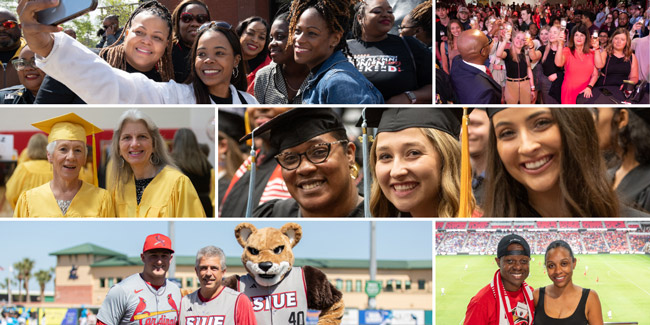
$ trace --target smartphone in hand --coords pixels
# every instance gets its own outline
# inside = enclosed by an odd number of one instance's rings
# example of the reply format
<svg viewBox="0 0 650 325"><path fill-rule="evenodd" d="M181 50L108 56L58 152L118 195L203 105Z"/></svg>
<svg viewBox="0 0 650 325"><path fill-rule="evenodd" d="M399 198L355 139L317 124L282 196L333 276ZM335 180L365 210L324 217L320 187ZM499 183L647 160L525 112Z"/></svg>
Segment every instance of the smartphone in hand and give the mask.
<svg viewBox="0 0 650 325"><path fill-rule="evenodd" d="M60 0L58 6L37 12L37 19L40 23L48 25L58 25L60 24L78 17L95 9L98 4L98 0Z"/></svg>

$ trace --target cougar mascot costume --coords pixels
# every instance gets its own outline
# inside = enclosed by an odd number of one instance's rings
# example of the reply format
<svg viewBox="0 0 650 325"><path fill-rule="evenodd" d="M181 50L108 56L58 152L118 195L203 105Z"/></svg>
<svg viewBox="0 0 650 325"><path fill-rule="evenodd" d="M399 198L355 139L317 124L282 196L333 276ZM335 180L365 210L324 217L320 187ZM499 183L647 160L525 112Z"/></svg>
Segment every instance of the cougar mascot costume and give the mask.
<svg viewBox="0 0 650 325"><path fill-rule="evenodd" d="M292 249L300 240L302 235L301 226L295 223L287 223L281 229L271 228L258 229L250 223L241 223L235 229L235 237L244 250L242 256L242 261L248 273L241 277L237 275L229 277L225 280L225 285L247 295L251 299L258 325L284 324L297 325L306 323L307 309L321 310L318 325L340 324L344 311L344 306L341 292L331 285L324 273L318 269L310 266L294 267L294 257Z"/></svg>

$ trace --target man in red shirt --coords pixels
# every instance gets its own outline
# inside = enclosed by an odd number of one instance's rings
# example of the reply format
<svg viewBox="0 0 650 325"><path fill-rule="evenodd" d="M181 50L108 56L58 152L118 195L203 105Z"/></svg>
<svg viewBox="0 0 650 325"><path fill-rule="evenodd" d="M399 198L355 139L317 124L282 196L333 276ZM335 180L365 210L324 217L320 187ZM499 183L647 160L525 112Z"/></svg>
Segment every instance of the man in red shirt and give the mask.
<svg viewBox="0 0 650 325"><path fill-rule="evenodd" d="M470 300L466 313L464 323L466 325L530 325L534 318L534 312L533 289L524 280L529 276L530 247L523 237L513 234L509 234L501 239L498 245L495 261L499 266L491 283L483 288Z"/></svg>

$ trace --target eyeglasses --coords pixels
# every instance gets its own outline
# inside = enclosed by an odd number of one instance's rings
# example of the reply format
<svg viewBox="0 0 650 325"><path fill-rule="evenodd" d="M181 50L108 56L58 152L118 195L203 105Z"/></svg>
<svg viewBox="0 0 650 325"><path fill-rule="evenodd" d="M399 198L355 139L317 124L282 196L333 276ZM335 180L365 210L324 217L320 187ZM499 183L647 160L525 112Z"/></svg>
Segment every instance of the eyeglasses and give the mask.
<svg viewBox="0 0 650 325"><path fill-rule="evenodd" d="M25 59L15 59L11 61L12 64L17 71L21 71L28 67L31 67L37 69L34 56L32 58L27 60Z"/></svg>
<svg viewBox="0 0 650 325"><path fill-rule="evenodd" d="M18 24L17 21L11 20L7 20L3 22L1 24L4 29L12 29L19 25Z"/></svg>
<svg viewBox="0 0 650 325"><path fill-rule="evenodd" d="M275 158L281 167L287 170L295 170L300 166L303 154L312 164L319 164L326 161L330 153L332 145L340 143L348 143L348 140L340 140L333 142L316 144L303 153L286 152L276 155Z"/></svg>
<svg viewBox="0 0 650 325"><path fill-rule="evenodd" d="M406 29L410 28L414 28L417 26L405 26L399 25L398 28L398 30Z"/></svg>
<svg viewBox="0 0 650 325"><path fill-rule="evenodd" d="M180 16L180 20L184 23L189 23L194 20L198 23L200 24L204 24L205 22L209 21L209 16L206 14L200 14L194 15L188 12L182 12Z"/></svg>
<svg viewBox="0 0 650 325"><path fill-rule="evenodd" d="M214 26L215 26L230 30L232 27L229 23L222 21L210 21L212 22L205 23L199 27L197 31L200 32L201 32Z"/></svg>

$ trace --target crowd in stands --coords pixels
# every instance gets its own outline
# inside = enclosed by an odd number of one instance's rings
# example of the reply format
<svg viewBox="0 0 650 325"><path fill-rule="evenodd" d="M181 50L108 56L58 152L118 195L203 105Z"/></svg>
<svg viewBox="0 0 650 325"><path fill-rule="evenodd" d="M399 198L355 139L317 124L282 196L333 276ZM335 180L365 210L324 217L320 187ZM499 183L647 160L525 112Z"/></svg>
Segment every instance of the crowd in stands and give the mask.
<svg viewBox="0 0 650 325"><path fill-rule="evenodd" d="M485 104L528 104L533 103L556 104L586 103L597 100L604 88L620 93L620 87L626 83L637 85L645 94L641 99L644 104L648 102L648 83L650 79L650 41L648 29L650 10L644 1L632 1L623 2L603 1L592 1L571 5L571 1L554 3L544 1L533 4L493 2L489 5L456 3L446 1L436 4L436 95L439 103Z"/></svg>
<svg viewBox="0 0 650 325"><path fill-rule="evenodd" d="M561 228L557 231L521 231L523 225L516 222L511 225L516 234L526 238L533 254L544 254L546 247L552 242L559 239L567 241L571 246L575 254L606 252L626 253L631 252L641 252L645 245L650 242L650 227L642 223L637 231L577 231L578 228L603 228L603 223L608 229L619 228L632 228L623 221L578 221L569 223L575 231L565 231ZM462 253L487 255L494 254L494 248L505 233L499 229L498 231L473 231L477 229L495 229L495 224L500 227L506 227L500 220L491 222L455 222L437 223L436 242L436 254L445 254ZM557 229L554 222L539 221L537 228L552 229ZM465 229L470 231L444 231L449 229ZM459 228L461 224L466 224L468 228ZM558 223L566 223L564 220ZM633 224L639 226L638 222Z"/></svg>

